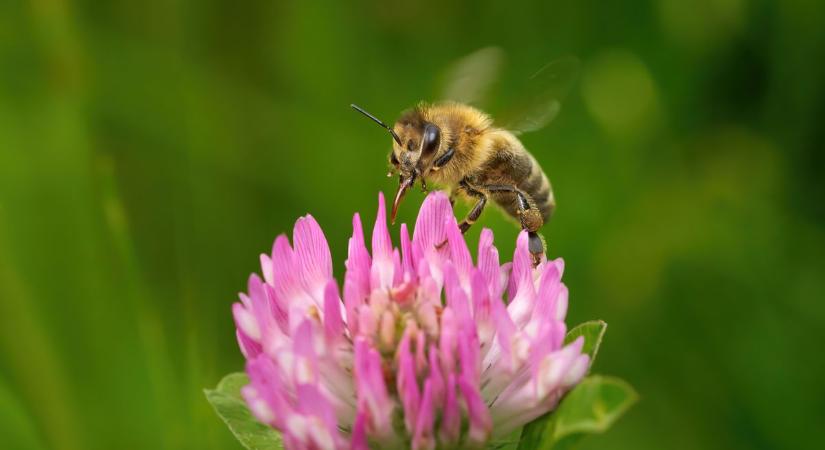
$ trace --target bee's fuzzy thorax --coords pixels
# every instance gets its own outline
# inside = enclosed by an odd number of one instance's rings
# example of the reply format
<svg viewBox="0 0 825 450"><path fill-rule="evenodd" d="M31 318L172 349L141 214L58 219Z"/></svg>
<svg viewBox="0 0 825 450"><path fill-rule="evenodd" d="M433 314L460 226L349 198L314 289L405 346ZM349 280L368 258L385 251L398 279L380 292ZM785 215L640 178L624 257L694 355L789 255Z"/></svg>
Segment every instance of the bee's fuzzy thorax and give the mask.
<svg viewBox="0 0 825 450"><path fill-rule="evenodd" d="M421 102L412 110L423 121L433 123L440 128L442 135L442 144L438 154L444 154L450 147L455 151L455 155L449 165L438 171L431 172L430 177L437 184L454 185L467 173L476 170L488 157L488 144L489 132L493 130L492 121L487 114L473 107L464 104L452 102L434 103Z"/></svg>

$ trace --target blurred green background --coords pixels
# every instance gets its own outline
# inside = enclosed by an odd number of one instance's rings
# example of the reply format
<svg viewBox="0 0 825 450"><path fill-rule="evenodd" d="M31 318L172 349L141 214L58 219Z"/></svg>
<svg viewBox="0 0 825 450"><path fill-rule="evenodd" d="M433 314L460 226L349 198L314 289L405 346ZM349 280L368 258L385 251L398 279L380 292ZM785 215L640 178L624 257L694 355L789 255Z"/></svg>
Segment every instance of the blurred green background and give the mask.
<svg viewBox="0 0 825 450"><path fill-rule="evenodd" d="M390 138L347 107L354 101L389 121L418 100L434 97L445 66L480 47L499 44L509 55L504 81L494 94L504 104L528 75L551 59L575 54L584 68L555 123L523 139L552 178L560 207L547 230L551 255L565 257L571 297L569 324L600 317L611 324L595 371L624 377L639 389L642 401L607 434L588 438L584 449L815 449L825 423L825 369L822 354L825 289L825 196L822 119L825 109L825 3L814 1L699 0L536 2L259 1L255 2L7 0L0 3L0 447L7 449L239 449L200 391L243 365L234 337L230 306L278 232L289 231L295 218L310 211L323 226L331 243L337 276L341 274L353 211L374 218L377 191L393 192L393 181L384 177ZM504 255L512 253L516 229L492 209L483 216ZM401 219L410 222L422 197L416 192L402 206ZM477 241L479 226L468 237Z"/></svg>

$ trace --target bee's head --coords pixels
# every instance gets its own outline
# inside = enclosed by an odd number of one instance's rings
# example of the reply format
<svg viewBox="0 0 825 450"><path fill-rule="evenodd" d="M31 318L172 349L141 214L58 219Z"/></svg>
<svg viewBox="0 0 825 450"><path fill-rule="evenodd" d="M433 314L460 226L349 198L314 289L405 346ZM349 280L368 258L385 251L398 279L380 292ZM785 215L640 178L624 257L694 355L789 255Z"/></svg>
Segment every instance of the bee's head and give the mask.
<svg viewBox="0 0 825 450"><path fill-rule="evenodd" d="M391 218L394 223L399 203L407 190L414 184L416 180L423 177L431 169L434 159L441 145L441 131L438 126L425 120L419 109L414 109L404 114L392 128L388 127L384 123L356 105L350 105L355 109L368 117L389 131L393 138L393 147L389 157L392 172L399 172L399 186L394 201Z"/></svg>
<svg viewBox="0 0 825 450"><path fill-rule="evenodd" d="M433 162L433 157L439 150L441 143L441 131L438 126L426 120L418 109L414 109L403 114L393 127L393 132L399 138L394 140L389 159L392 168L400 173L402 177L416 177L426 175Z"/></svg>

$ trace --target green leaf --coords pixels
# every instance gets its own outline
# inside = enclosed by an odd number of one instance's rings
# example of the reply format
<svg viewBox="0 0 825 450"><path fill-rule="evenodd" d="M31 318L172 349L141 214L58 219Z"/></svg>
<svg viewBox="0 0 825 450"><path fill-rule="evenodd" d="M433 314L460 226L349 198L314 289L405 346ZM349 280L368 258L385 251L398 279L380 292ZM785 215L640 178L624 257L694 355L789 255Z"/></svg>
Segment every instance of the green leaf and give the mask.
<svg viewBox="0 0 825 450"><path fill-rule="evenodd" d="M214 390L206 389L204 391L207 398L217 413L244 447L249 450L282 450L283 446L280 434L271 428L258 422L250 412L240 393L241 388L249 383L248 377L242 373L233 373L224 377Z"/></svg>
<svg viewBox="0 0 825 450"><path fill-rule="evenodd" d="M584 434L604 432L631 406L637 401L638 395L632 387L621 379L598 375L588 377L568 393L554 412L525 426L518 450L561 450L568 449L580 439Z"/></svg>
<svg viewBox="0 0 825 450"><path fill-rule="evenodd" d="M486 444L486 450L516 450L520 439L520 430L515 430L507 436L502 437L498 439L494 439Z"/></svg>
<svg viewBox="0 0 825 450"><path fill-rule="evenodd" d="M572 342L580 336L584 336L584 342L582 352L590 355L590 364L592 368L602 340L607 328L607 323L601 320L594 320L580 324L569 331L565 337L564 343L568 344Z"/></svg>
<svg viewBox="0 0 825 450"><path fill-rule="evenodd" d="M595 375L587 378L569 393L557 411L555 422L555 431L554 435L557 440L571 435L585 433L600 433L605 431L638 400L638 395L632 387L620 378Z"/></svg>

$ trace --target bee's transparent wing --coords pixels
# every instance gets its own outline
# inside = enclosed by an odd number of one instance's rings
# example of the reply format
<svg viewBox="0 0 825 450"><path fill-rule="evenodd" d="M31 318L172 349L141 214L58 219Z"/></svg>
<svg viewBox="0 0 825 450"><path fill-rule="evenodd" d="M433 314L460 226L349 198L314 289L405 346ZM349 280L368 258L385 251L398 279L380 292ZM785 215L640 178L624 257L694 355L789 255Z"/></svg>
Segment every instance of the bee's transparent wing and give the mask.
<svg viewBox="0 0 825 450"><path fill-rule="evenodd" d="M458 60L450 66L446 72L442 96L443 100L453 101L478 106L485 100L489 90L498 78L504 59L504 53L499 47L485 47L470 54Z"/></svg>
<svg viewBox="0 0 825 450"><path fill-rule="evenodd" d="M520 134L538 130L546 126L557 116L560 111L563 99L572 86L580 71L580 61L574 57L566 57L548 63L528 79L523 94L519 96L522 100L514 103L512 108L506 111L498 122L500 126L516 134Z"/></svg>

